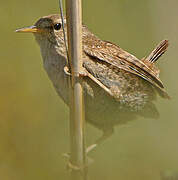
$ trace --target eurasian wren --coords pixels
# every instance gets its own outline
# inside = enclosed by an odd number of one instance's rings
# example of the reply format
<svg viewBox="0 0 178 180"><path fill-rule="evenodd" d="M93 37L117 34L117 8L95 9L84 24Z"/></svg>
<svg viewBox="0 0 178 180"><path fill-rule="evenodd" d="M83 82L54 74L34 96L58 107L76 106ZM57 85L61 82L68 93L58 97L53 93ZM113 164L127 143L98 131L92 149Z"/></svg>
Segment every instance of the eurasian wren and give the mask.
<svg viewBox="0 0 178 180"><path fill-rule="evenodd" d="M104 136L97 141L99 143L113 132L113 127L118 124L123 124L134 119L138 116L142 116L148 118L158 118L159 114L153 102L155 99L157 93L164 98L169 98L168 94L165 91L162 83L159 77L159 70L154 64L158 59L167 49L168 45L168 41L164 40L158 44L158 45L147 58L140 60L122 49L118 46L110 42L101 40L89 31L87 27L83 25L82 29L83 33L83 67L89 75L83 78L84 95L85 99L86 121L87 121L100 129L104 131ZM34 35L40 47L41 52L45 69L58 94L66 104L69 104L69 86L68 82L69 76L65 69L67 62L66 57L67 59L63 33L61 26L61 20L59 15L49 15L41 18L36 22L34 26L18 29L17 32L32 32ZM66 28L66 19L65 22L65 30Z"/></svg>

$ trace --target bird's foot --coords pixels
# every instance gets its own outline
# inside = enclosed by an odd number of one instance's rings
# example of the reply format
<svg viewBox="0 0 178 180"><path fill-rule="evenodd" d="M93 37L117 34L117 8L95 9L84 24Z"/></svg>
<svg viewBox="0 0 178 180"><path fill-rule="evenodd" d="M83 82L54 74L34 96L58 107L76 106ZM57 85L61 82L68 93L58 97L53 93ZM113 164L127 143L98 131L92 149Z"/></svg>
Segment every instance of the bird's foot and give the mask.
<svg viewBox="0 0 178 180"><path fill-rule="evenodd" d="M67 160L67 168L65 168L69 171L74 171L72 170L77 171L81 171L85 168L86 168L94 162L94 160L93 159L88 157L87 155L86 160L86 161L84 166L80 166L73 164L70 160L70 153L66 153L61 156L65 157Z"/></svg>
<svg viewBox="0 0 178 180"><path fill-rule="evenodd" d="M92 151L92 150L96 148L97 144L94 144L90 145L88 148L87 146L86 153L87 154Z"/></svg>
<svg viewBox="0 0 178 180"><path fill-rule="evenodd" d="M85 77L88 76L88 72L83 68L82 69L79 73L80 78L81 77Z"/></svg>
<svg viewBox="0 0 178 180"><path fill-rule="evenodd" d="M79 75L78 73L79 77L84 77L88 76L88 72L83 68L82 69L79 73ZM72 75L70 71L69 70L68 66L65 66L64 69L64 73L69 76L71 76Z"/></svg>
<svg viewBox="0 0 178 180"><path fill-rule="evenodd" d="M71 72L69 70L68 66L65 66L64 69L64 73L69 76L71 76Z"/></svg>
<svg viewBox="0 0 178 180"><path fill-rule="evenodd" d="M113 134L114 130L112 127L107 129L106 128L103 132L103 134L98 140L97 138L96 142L88 147L87 146L86 153L87 154L92 151L99 145L101 144Z"/></svg>

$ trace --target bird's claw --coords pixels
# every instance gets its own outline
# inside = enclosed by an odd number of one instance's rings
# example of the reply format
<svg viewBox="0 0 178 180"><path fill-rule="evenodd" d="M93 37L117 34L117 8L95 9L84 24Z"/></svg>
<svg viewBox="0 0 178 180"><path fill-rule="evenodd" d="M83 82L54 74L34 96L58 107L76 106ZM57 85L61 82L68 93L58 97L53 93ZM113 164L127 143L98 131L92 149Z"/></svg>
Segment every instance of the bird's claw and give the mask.
<svg viewBox="0 0 178 180"><path fill-rule="evenodd" d="M66 154L61 155L66 158L68 162L67 163L66 169L69 171L76 170L74 171L78 171L82 169L83 168L81 168L78 166L71 163L70 158L70 154L68 153L64 153Z"/></svg>
<svg viewBox="0 0 178 180"><path fill-rule="evenodd" d="M81 171L85 168L86 168L91 164L95 161L94 160L88 157L86 158L86 162L84 166L80 166L73 164L70 160L70 154L68 153L64 153L62 156L66 158L68 162L67 163L67 168L65 168L69 171L74 171L72 170L77 171Z"/></svg>
<svg viewBox="0 0 178 180"><path fill-rule="evenodd" d="M80 78L81 77L85 77L88 76L88 72L83 68L82 69L79 73Z"/></svg>
<svg viewBox="0 0 178 180"><path fill-rule="evenodd" d="M88 76L88 75L87 71L83 68L82 69L79 73L79 77L84 77ZM69 76L71 76L71 72L69 70L68 66L65 66L64 69L64 73Z"/></svg>
<svg viewBox="0 0 178 180"><path fill-rule="evenodd" d="M68 67L66 65L64 68L64 73L69 76L71 76L71 72L70 72Z"/></svg>

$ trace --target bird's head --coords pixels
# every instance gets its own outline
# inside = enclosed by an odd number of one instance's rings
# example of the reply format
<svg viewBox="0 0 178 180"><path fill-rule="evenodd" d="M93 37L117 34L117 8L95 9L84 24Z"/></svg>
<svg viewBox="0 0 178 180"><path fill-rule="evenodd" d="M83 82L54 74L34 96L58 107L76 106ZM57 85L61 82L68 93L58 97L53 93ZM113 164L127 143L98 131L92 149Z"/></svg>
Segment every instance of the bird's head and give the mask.
<svg viewBox="0 0 178 180"><path fill-rule="evenodd" d="M44 42L48 42L57 45L64 41L63 40L62 23L60 16L56 14L51 15L45 16L39 19L34 25L27 27L21 28L16 30L16 32L22 32L26 33L29 32L34 34L37 41L40 45L44 43ZM66 29L66 19L64 19L64 25Z"/></svg>

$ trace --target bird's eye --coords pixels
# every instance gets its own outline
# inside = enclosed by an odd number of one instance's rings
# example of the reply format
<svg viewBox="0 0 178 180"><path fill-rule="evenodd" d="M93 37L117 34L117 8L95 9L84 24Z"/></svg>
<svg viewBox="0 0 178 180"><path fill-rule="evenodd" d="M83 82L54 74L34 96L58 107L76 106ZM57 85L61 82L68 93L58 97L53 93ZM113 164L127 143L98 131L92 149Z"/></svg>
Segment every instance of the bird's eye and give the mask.
<svg viewBox="0 0 178 180"><path fill-rule="evenodd" d="M61 26L61 25L62 24L58 23L54 25L54 29L56 30L60 30Z"/></svg>

